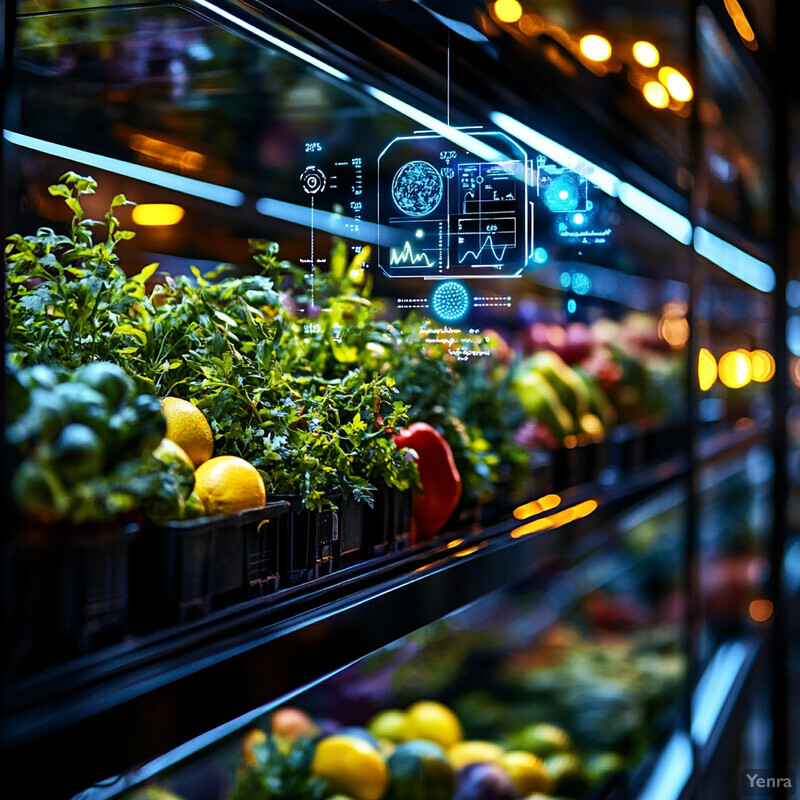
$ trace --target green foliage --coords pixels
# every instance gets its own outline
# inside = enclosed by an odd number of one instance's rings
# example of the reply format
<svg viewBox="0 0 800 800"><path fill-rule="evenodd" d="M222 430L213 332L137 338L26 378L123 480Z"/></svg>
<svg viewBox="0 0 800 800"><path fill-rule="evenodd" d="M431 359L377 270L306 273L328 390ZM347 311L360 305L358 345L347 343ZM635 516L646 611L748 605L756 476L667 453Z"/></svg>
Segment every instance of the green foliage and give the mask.
<svg viewBox="0 0 800 800"><path fill-rule="evenodd" d="M65 521L75 524L106 521L119 516L144 516L154 521L180 519L194 484L194 474L181 474L179 465L161 463L153 453L164 434L166 426L159 399L146 394L137 396L131 379L117 366L96 362L90 367L72 371L61 368L53 369L41 365L19 370L8 364L9 426L5 434L16 463L11 485L16 506L24 515L46 523Z"/></svg>
<svg viewBox="0 0 800 800"><path fill-rule="evenodd" d="M265 742L253 747L256 763L252 765L242 765L237 772L234 786L229 796L229 800L301 800L321 800L328 792L327 783L311 775L311 765L314 755L315 745L311 739L303 738L292 744L286 753L283 753L273 737L268 736Z"/></svg>

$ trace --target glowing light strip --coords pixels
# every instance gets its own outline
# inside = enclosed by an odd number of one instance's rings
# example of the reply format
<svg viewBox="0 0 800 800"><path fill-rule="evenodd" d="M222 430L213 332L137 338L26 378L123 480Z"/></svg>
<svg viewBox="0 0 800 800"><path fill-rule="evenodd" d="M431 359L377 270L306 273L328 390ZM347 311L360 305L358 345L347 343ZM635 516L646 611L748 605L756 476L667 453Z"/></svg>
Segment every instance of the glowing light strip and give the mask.
<svg viewBox="0 0 800 800"><path fill-rule="evenodd" d="M238 207L244 204L244 194L239 191L156 169L50 142L4 129L4 138L12 144L38 151L43 153L132 178L137 180L198 197L232 207Z"/></svg>
<svg viewBox="0 0 800 800"><path fill-rule="evenodd" d="M209 10L255 36L295 56L338 79L345 82L351 82L351 78L346 74L313 56L289 44L246 21L206 0L194 0L195 3Z"/></svg>
<svg viewBox="0 0 800 800"><path fill-rule="evenodd" d="M513 530L510 534L512 538L518 538L533 533L552 528L560 527L576 520L584 518L592 514L599 507L596 500L588 500L544 518L535 520Z"/></svg>
<svg viewBox="0 0 800 800"><path fill-rule="evenodd" d="M619 199L623 204L684 245L690 245L692 241L692 225L688 219L659 201L628 183L622 182L619 187Z"/></svg>
<svg viewBox="0 0 800 800"><path fill-rule="evenodd" d="M374 223L347 217L340 214L314 209L313 218L314 229L325 231L346 238L373 243L379 242L379 231L383 242L388 237L387 245L398 244L405 239L404 232ZM256 200L256 210L262 215L283 220L307 227L311 227L312 215L310 207L270 198L263 197ZM356 232L354 226L359 227Z"/></svg>
<svg viewBox="0 0 800 800"><path fill-rule="evenodd" d="M549 494L518 507L513 511L513 515L516 519L523 520L542 512L552 510L561 504L561 496L554 494Z"/></svg>
<svg viewBox="0 0 800 800"><path fill-rule="evenodd" d="M772 292L775 287L775 274L773 269L767 264L746 253L737 247L720 238L701 227L697 227L694 231L694 248L697 253L711 261L735 277L762 292Z"/></svg>
<svg viewBox="0 0 800 800"><path fill-rule="evenodd" d="M585 177L589 181L611 197L617 197L621 180L611 173L594 164L573 151L503 113L495 111L490 113L490 117L493 123L557 163Z"/></svg>
<svg viewBox="0 0 800 800"><path fill-rule="evenodd" d="M488 145L477 138L444 123L415 107L377 88L369 86L365 88L369 94L381 102L422 125L426 128L439 134L485 161L507 161L512 160L509 156Z"/></svg>
<svg viewBox="0 0 800 800"><path fill-rule="evenodd" d="M645 787L639 795L637 800L679 800L692 774L694 761L692 745L690 739L685 733L676 732L671 737L656 764Z"/></svg>
<svg viewBox="0 0 800 800"><path fill-rule="evenodd" d="M708 742L734 684L745 662L747 650L743 642L736 641L722 644L701 677L693 694L692 703L692 711L691 734L696 743L702 746Z"/></svg>

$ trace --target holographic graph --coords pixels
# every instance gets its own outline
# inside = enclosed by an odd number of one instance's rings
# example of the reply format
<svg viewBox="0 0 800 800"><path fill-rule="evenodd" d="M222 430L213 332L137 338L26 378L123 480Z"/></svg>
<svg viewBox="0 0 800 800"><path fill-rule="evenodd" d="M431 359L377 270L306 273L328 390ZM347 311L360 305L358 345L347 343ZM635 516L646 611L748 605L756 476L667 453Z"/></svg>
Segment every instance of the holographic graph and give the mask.
<svg viewBox="0 0 800 800"><path fill-rule="evenodd" d="M528 201L529 185L533 185L526 153L518 144L504 134L495 132L469 132L499 156L497 161L482 161L464 148L441 136L426 132L393 140L378 157L379 268L390 277L415 277L432 280L518 277L533 256L532 209Z"/></svg>

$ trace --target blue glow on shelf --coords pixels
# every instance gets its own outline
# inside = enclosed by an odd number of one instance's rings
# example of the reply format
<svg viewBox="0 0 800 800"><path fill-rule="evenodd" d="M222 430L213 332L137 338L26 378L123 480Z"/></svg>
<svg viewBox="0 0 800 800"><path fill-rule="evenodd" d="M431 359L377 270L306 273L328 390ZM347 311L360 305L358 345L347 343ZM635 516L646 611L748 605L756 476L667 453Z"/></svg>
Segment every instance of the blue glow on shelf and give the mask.
<svg viewBox="0 0 800 800"><path fill-rule="evenodd" d="M570 298L567 303L567 309L568 313L573 314L577 311L577 304L575 299Z"/></svg>
<svg viewBox="0 0 800 800"><path fill-rule="evenodd" d="M681 243L687 245L692 244L692 226L688 219L659 201L627 183L623 182L619 188L619 198L622 203Z"/></svg>
<svg viewBox="0 0 800 800"><path fill-rule="evenodd" d="M249 33L302 60L344 82L351 82L351 78L346 74L315 57L272 35L252 24L206 0L193 0L196 4L211 11Z"/></svg>
<svg viewBox="0 0 800 800"><path fill-rule="evenodd" d="M676 732L671 737L661 754L653 769L648 781L638 796L638 800L679 800L693 772L694 759L692 745L689 736L682 732Z"/></svg>
<svg viewBox="0 0 800 800"><path fill-rule="evenodd" d="M11 131L5 129L4 138L10 143L70 161L80 165L90 166L137 180L233 207L238 207L244 204L244 195L240 191L148 167L54 143Z"/></svg>
<svg viewBox="0 0 800 800"><path fill-rule="evenodd" d="M448 322L455 321L461 318L467 313L470 303L470 297L468 292L462 284L456 281L447 281L438 285L432 294L431 303L434 314L442 320Z"/></svg>
<svg viewBox="0 0 800 800"><path fill-rule="evenodd" d="M371 243L378 243L380 230L381 240L396 244L400 241L398 231L375 223L358 220L343 215L316 209L312 211L310 207L271 198L262 197L255 202L256 210L263 215L307 227L313 226L317 230L322 230L343 237Z"/></svg>
<svg viewBox="0 0 800 800"><path fill-rule="evenodd" d="M764 262L759 260L701 227L697 227L694 232L694 248L697 253L711 261L730 274L762 292L772 292L775 287L775 274L772 268Z"/></svg>
<svg viewBox="0 0 800 800"><path fill-rule="evenodd" d="M570 287L572 280L572 276L567 272L562 272L560 276L560 283L562 287L566 289Z"/></svg>
<svg viewBox="0 0 800 800"><path fill-rule="evenodd" d="M549 257L546 249L542 247L536 247L533 254L533 259L536 264L545 264L548 260Z"/></svg>
<svg viewBox="0 0 800 800"><path fill-rule="evenodd" d="M718 721L725 704L746 660L747 649L741 641L733 641L721 645L702 675L692 695L692 711L691 734L695 742L702 747L708 742Z"/></svg>
<svg viewBox="0 0 800 800"><path fill-rule="evenodd" d="M617 197L620 179L616 176L589 161L578 154L502 112L495 111L490 114L491 121L500 128L524 142L553 161L581 175L585 175L586 179L611 197Z"/></svg>
<svg viewBox="0 0 800 800"><path fill-rule="evenodd" d="M581 213L576 213L573 217L573 223L577 225L583 225L585 221L585 216Z"/></svg>
<svg viewBox="0 0 800 800"><path fill-rule="evenodd" d="M793 355L800 357L800 317L796 316L793 316L788 319L786 332L787 340L787 347Z"/></svg>
<svg viewBox="0 0 800 800"><path fill-rule="evenodd" d="M588 275L582 272L577 272L572 275L571 280L572 289L577 294L582 295L586 295L592 290L592 282Z"/></svg>
<svg viewBox="0 0 800 800"><path fill-rule="evenodd" d="M366 90L371 96L425 127L427 129L435 132L480 158L487 161L498 161L502 162L510 160L508 156L477 138L444 123L415 107L375 87L367 86Z"/></svg>

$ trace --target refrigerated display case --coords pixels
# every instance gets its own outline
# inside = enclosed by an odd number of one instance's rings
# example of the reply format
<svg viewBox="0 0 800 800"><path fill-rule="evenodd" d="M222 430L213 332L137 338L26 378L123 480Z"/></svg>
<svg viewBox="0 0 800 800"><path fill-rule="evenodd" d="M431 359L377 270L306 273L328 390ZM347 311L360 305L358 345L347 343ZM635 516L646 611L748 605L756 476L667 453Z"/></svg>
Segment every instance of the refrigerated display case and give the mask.
<svg viewBox="0 0 800 800"><path fill-rule="evenodd" d="M777 306L772 145L777 137L765 70L722 3L592 3L318 2L31 2L21 2L15 25L3 145L4 233L65 228L64 198L46 188L69 170L94 177L98 190L80 201L99 220L117 195L176 213L174 222L115 212L137 238L119 242L119 264L131 281L150 263L141 292L214 291L224 263L235 280L261 275L265 262L289 276L280 312L309 342L323 336L338 370L316 378L339 380L356 358L346 332L325 329L330 276L337 272L357 304L376 309L372 372L391 371L412 419L431 422L450 442L464 485L461 499L441 533L423 539L412 533L410 493L377 488L374 510L331 494L331 505L300 512L298 495L274 494L275 504L237 519L107 531L104 539L36 532L37 546L9 531L4 550L4 626L12 644L4 664L2 746L11 785L31 796L101 798L164 789L188 800L228 797L246 770L281 762L278 750L258 751L241 772L242 739L253 726L269 731L280 708L299 707L322 732L368 728L379 712L437 700L457 715L464 738L546 757L528 739L535 725L553 725L570 742L571 774L512 789L510 797L541 791L578 797L714 797L727 753L743 753L735 770L764 755L765 710L759 683L775 666L769 647L776 625L774 518L782 467L772 456L782 406L773 393ZM123 366L133 373L143 358L129 329ZM360 790L332 779L318 797ZM308 378L312 356L293 375Z"/></svg>

